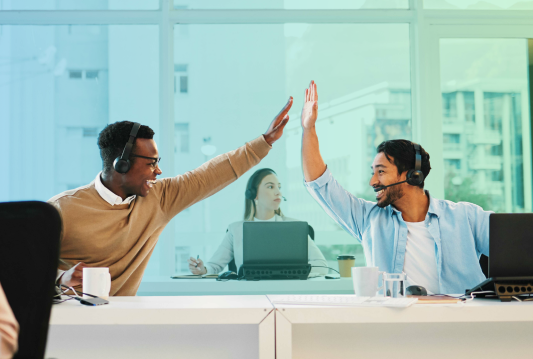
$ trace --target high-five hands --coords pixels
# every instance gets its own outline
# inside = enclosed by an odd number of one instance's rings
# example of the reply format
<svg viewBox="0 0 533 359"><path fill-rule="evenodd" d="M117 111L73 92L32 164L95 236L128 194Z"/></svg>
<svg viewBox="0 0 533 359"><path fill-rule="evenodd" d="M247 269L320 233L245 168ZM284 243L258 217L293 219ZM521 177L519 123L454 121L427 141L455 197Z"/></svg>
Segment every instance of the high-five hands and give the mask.
<svg viewBox="0 0 533 359"><path fill-rule="evenodd" d="M293 100L292 95L286 104L280 112L274 119L267 130L263 135L268 144L271 145L281 137L283 133L283 130L289 119L288 113L293 104Z"/></svg>
<svg viewBox="0 0 533 359"><path fill-rule="evenodd" d="M305 102L302 110L301 119L301 124L304 129L310 129L314 127L317 119L318 109L318 102L317 87L315 82L311 81L310 85L305 91Z"/></svg>

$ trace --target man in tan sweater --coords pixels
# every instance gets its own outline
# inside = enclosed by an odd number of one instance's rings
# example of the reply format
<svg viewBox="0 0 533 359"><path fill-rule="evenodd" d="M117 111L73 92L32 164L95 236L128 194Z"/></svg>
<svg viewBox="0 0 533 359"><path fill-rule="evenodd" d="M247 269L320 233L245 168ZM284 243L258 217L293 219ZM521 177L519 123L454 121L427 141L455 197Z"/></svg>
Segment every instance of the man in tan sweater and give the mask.
<svg viewBox="0 0 533 359"><path fill-rule="evenodd" d="M140 126L129 159L132 167L124 174L117 172L113 164L115 159L121 156L134 124L126 121L109 125L100 133L98 141L103 162L103 171L88 185L61 193L47 201L56 207L61 214L63 222L58 283L80 288L82 283L83 267L109 267L112 280L110 295L132 296L136 294L149 259L161 233L170 220L181 211L221 190L261 161L268 153L273 143L280 138L289 118L288 113L293 101L291 97L283 109L274 119L264 134L235 150L218 156L194 170L175 177L156 180L157 176L162 174L159 164L159 155L152 131L148 126Z"/></svg>

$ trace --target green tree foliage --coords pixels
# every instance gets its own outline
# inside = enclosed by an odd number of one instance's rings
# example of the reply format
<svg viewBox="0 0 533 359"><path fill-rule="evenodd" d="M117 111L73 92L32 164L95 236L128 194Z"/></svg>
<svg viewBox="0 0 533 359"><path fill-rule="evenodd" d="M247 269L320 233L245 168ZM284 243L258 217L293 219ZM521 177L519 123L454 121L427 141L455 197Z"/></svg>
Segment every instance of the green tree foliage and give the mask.
<svg viewBox="0 0 533 359"><path fill-rule="evenodd" d="M491 202L489 196L485 194L476 193L474 183L471 178L464 178L460 184L454 184L452 180L455 178L455 174L451 172L446 175L445 181L445 199L455 202L468 202L473 203L480 206L485 210L491 209Z"/></svg>

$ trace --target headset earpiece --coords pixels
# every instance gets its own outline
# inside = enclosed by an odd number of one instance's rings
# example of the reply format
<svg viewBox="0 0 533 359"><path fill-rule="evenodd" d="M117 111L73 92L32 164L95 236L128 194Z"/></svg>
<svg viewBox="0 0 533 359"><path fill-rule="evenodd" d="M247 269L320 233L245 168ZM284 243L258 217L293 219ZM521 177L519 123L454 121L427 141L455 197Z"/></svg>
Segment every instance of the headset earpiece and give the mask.
<svg viewBox="0 0 533 359"><path fill-rule="evenodd" d="M424 176L422 172L421 171L413 170L409 170L407 174L407 183L414 186L418 186L423 183L424 179Z"/></svg>
<svg viewBox="0 0 533 359"><path fill-rule="evenodd" d="M424 181L424 175L422 171L421 170L421 164L422 160L420 150L420 145L415 143L412 143L414 147L415 151L415 168L411 170L408 171L406 178L407 183L414 186L418 186L422 184Z"/></svg>
<svg viewBox="0 0 533 359"><path fill-rule="evenodd" d="M253 201L256 199L257 195L257 188L254 188L254 183L259 175L265 171L275 174L275 173L272 169L268 168L262 168L264 169L257 170L250 178L248 184L248 186L245 192L245 198Z"/></svg>
<svg viewBox="0 0 533 359"><path fill-rule="evenodd" d="M255 189L251 189L247 188L245 192L245 197L248 199L254 201L257 195L257 194Z"/></svg>
<svg viewBox="0 0 533 359"><path fill-rule="evenodd" d="M127 173L128 172L130 168L130 164L129 160L125 160L120 158L122 157L117 157L115 160L113 165L116 172L123 174Z"/></svg>
<svg viewBox="0 0 533 359"><path fill-rule="evenodd" d="M124 148L123 152L121 156L116 158L113 164L115 171L119 173L124 174L129 171L131 165L129 159L136 136L141 125L140 123L134 123L132 129L130 133L130 137Z"/></svg>

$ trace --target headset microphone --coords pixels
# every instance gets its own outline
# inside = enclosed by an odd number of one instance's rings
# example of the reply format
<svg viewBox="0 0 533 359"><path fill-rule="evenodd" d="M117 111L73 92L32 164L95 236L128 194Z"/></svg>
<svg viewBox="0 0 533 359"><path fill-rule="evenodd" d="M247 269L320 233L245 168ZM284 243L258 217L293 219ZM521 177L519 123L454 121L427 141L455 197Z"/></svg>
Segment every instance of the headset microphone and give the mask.
<svg viewBox="0 0 533 359"><path fill-rule="evenodd" d="M376 188L374 188L374 192L378 192L389 187L393 186L407 182L407 179L406 181L398 182L390 185L378 187Z"/></svg>
<svg viewBox="0 0 533 359"><path fill-rule="evenodd" d="M287 199L283 196L282 195L283 201L287 201Z"/></svg>

